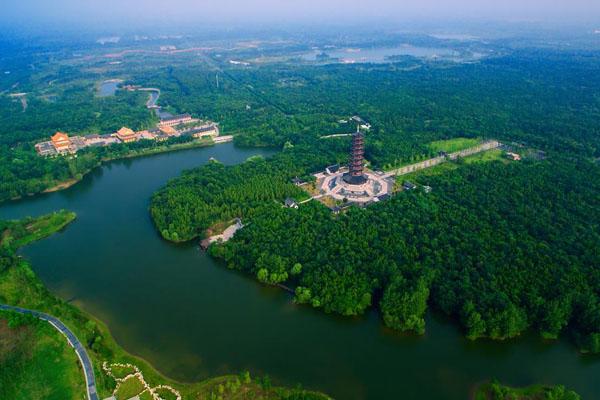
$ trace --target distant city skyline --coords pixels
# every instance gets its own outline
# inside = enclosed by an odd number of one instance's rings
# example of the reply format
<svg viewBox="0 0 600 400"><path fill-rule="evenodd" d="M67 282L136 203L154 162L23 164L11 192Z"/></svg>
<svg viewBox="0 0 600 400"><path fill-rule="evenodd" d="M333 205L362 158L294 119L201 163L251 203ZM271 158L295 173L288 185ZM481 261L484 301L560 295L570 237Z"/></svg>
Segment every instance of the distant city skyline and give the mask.
<svg viewBox="0 0 600 400"><path fill-rule="evenodd" d="M600 0L505 0L501 2L493 0L411 0L405 1L383 0L362 1L354 0L306 0L294 2L279 0L173 0L168 2L155 0L52 0L8 0L3 3L0 24L36 23L41 24L87 24L94 28L113 23L117 25L126 21L134 25L160 22L181 23L221 22L238 25L268 23L337 23L384 19L389 21L416 20L425 21L429 19L523 21L569 24L585 23L589 24L598 23L600 28Z"/></svg>

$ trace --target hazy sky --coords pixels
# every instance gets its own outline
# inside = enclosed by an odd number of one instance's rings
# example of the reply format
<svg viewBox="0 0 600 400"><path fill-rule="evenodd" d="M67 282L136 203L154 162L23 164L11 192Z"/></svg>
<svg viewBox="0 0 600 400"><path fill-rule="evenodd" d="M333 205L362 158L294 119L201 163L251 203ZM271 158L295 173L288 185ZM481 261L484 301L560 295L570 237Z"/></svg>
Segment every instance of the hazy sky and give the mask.
<svg viewBox="0 0 600 400"><path fill-rule="evenodd" d="M307 22L337 22L384 18L388 20L429 19L485 19L519 21L584 22L591 23L600 22L600 0L2 0L0 23L16 22L24 24L32 24L42 22L69 23L79 22L104 24L108 21L128 21L132 24L154 22L172 23L179 20L187 23L196 21L200 25L206 20L230 23Z"/></svg>

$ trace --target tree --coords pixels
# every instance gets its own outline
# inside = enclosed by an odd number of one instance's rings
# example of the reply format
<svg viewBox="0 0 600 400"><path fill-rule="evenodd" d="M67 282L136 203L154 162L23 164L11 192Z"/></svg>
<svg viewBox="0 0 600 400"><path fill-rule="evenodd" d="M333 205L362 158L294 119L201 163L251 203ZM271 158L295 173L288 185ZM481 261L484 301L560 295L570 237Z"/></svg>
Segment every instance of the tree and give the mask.
<svg viewBox="0 0 600 400"><path fill-rule="evenodd" d="M312 295L310 290L311 289L300 286L298 286L295 291L295 301L300 304L306 303L310 303Z"/></svg>
<svg viewBox="0 0 600 400"><path fill-rule="evenodd" d="M388 286L385 291L380 306L383 314L383 318L386 325L395 329L406 331L413 331L419 334L423 334L425 330L424 314L427 308L427 301L429 294L429 289L425 279L421 277L414 282L410 282L401 275L397 275Z"/></svg>
<svg viewBox="0 0 600 400"><path fill-rule="evenodd" d="M269 274L267 269L266 268L262 268L258 270L257 275L257 279L261 282L266 283L268 282Z"/></svg>
<svg viewBox="0 0 600 400"><path fill-rule="evenodd" d="M295 263L292 268L291 270L291 274L294 275L299 275L302 271L302 265L299 263Z"/></svg>
<svg viewBox="0 0 600 400"><path fill-rule="evenodd" d="M466 330L466 336L470 339L474 339L485 336L486 331L486 327L485 322L482 318L481 314L476 311L474 303L472 301L468 301L463 307L462 312L463 325L465 326Z"/></svg>
<svg viewBox="0 0 600 400"><path fill-rule="evenodd" d="M570 316L572 312L572 308L570 298L561 298L545 301L543 308L543 314L541 324L542 334L548 338L556 338L562 330L567 324Z"/></svg>

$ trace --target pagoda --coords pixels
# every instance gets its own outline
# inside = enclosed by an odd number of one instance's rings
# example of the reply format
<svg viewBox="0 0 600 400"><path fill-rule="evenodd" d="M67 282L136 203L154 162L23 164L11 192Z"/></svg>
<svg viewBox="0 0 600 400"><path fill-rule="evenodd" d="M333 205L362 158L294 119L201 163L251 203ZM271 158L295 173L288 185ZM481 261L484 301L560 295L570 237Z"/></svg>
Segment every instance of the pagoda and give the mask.
<svg viewBox="0 0 600 400"><path fill-rule="evenodd" d="M368 180L364 173L364 135L360 130L360 126L357 126L357 131L352 136L352 144L350 154L348 167L349 171L343 176L343 180L348 184L353 185L363 185Z"/></svg>

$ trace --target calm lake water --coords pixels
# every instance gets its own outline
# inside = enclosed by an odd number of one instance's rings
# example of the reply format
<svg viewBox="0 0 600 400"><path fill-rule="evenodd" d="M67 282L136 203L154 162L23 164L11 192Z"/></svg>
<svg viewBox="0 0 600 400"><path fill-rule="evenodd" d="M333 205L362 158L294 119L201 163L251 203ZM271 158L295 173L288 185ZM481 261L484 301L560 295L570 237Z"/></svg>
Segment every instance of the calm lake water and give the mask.
<svg viewBox="0 0 600 400"><path fill-rule="evenodd" d="M114 96L118 88L118 87L121 83L121 81L106 81L101 83L98 92L98 96L103 97Z"/></svg>
<svg viewBox="0 0 600 400"><path fill-rule="evenodd" d="M512 385L538 383L562 383L580 392L584 399L600 399L600 357L582 356L566 341L545 343L533 335L502 343L484 341L470 342L464 339L454 323L432 316L427 319L427 334L423 337L403 336L384 329L375 311L359 319L342 318L292 304L290 295L278 289L264 287L244 275L228 270L201 252L196 244L174 245L162 240L155 231L148 213L150 195L182 170L203 164L212 156L227 164L238 163L253 155L269 152L235 148L231 143L217 146L116 162L97 170L68 190L4 205L0 209L0 218L18 218L28 215L39 215L63 208L75 211L79 218L63 232L25 248L23 253L33 264L35 271L54 293L77 304L106 322L119 343L131 352L145 358L165 374L179 380L192 381L219 374L247 369L254 374L269 374L276 383L293 384L300 382L306 387L325 391L338 399L467 399L474 384L493 377Z"/></svg>

